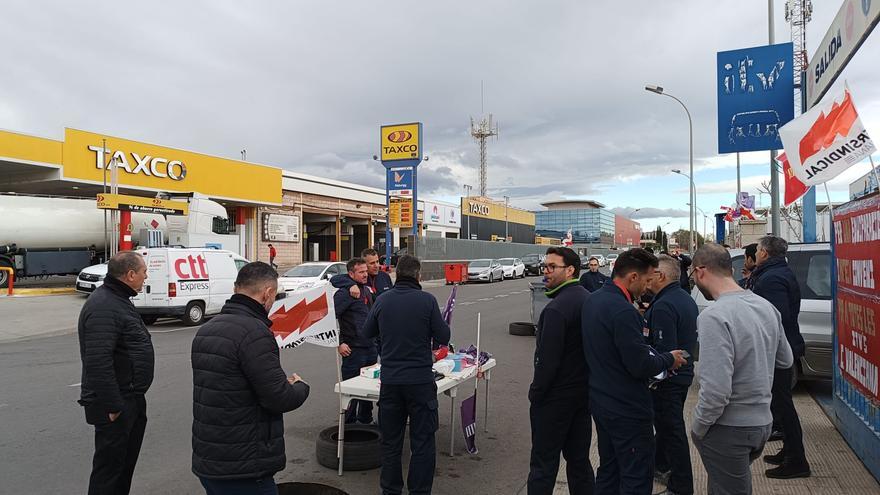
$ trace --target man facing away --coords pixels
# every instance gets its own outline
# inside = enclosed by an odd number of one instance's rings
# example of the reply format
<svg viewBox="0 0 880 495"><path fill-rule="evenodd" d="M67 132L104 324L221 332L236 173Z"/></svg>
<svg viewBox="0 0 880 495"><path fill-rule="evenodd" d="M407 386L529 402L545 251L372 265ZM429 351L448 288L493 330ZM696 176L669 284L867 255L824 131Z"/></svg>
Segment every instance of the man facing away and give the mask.
<svg viewBox="0 0 880 495"><path fill-rule="evenodd" d="M708 493L735 494L752 494L750 464L761 454L771 430L772 416L770 411L771 391L775 368L789 368L793 363L793 356L784 332L781 317L769 302L749 291L743 290L733 278L733 269L729 253L719 244L706 244L696 252L693 262L693 277L698 288L708 300L715 300L698 316L702 366L699 374L700 390L691 431L692 438L700 454L708 475Z"/></svg>
<svg viewBox="0 0 880 495"><path fill-rule="evenodd" d="M147 268L142 254L123 250L109 260L104 284L93 292L82 307L78 323L78 331L82 370L80 403L84 408L86 422L95 428L95 449L88 494L129 494L133 472L138 459L147 423L145 395L152 383L154 370L154 351L150 335L130 299L141 290L147 275Z"/></svg>
<svg viewBox="0 0 880 495"><path fill-rule="evenodd" d="M254 261L241 268L235 282L235 292L225 304L220 313L201 327L192 342L191 357L193 376L192 470L199 478L208 495L273 495L278 493L273 476L286 467L283 414L302 406L309 394L309 386L293 373L289 378L281 367L278 346L272 333L268 312L275 300L278 274L269 264Z"/></svg>
<svg viewBox="0 0 880 495"><path fill-rule="evenodd" d="M399 260L396 268L397 278L395 286L376 301L365 323L363 333L366 338L380 337L382 341L381 356L379 411L379 425L381 433L382 466L380 477L381 492L385 495L401 495L403 488L401 457L405 429L408 419L411 454L407 485L410 494L431 494L436 460L435 433L438 427L437 388L433 378L431 342L447 346L450 339L450 329L443 319L436 298L429 293L422 291L419 283L421 265L418 259L405 254Z"/></svg>
<svg viewBox="0 0 880 495"><path fill-rule="evenodd" d="M688 358L687 363L678 369L676 374L658 382L652 392L656 449L655 457L656 471L666 478L667 495L690 495L694 494L691 458L683 414L683 409L694 374L692 358ZM660 255L658 268L649 288L654 297L645 315L651 345L660 353L682 348L693 356L697 341L696 323L699 310L695 301L680 285L680 262L668 255Z"/></svg>
<svg viewBox="0 0 880 495"><path fill-rule="evenodd" d="M654 275L658 262L655 256L640 248L634 248L621 254L616 261L612 281L594 293L583 303L582 314L583 349L589 369L590 395L590 407L596 424L600 462L596 478L596 494L651 494L653 484L654 458L653 407L647 379L670 369L675 369L686 363L681 350L659 353L645 343L643 319L632 301L643 293Z"/></svg>
<svg viewBox="0 0 880 495"><path fill-rule="evenodd" d="M589 458L591 427L589 403L589 375L584 356L581 329L581 307L590 294L578 281L580 258L571 248L553 247L547 250L544 265L546 296L552 299L542 311L537 326L533 381L529 390L532 443L528 489L528 495L552 495L558 472L560 452L565 457L569 493L575 495L593 494L595 480Z"/></svg>
<svg viewBox="0 0 880 495"><path fill-rule="evenodd" d="M580 279L580 283L585 289L591 293L594 292L603 286L610 278L603 274L599 270L599 263L596 257L591 257L588 261L588 271L581 275Z"/></svg>
<svg viewBox="0 0 880 495"><path fill-rule="evenodd" d="M784 239L773 236L759 238L756 256L757 266L751 275L753 292L770 302L780 314L786 337L792 351L795 363L805 354L805 344L799 328L798 320L801 300L800 287L794 274L787 264L786 257L788 244ZM791 386L796 369L794 365L775 369L773 384L771 408L774 420L782 430L783 447L777 454L764 456L765 462L780 466L766 470L765 475L770 478L788 479L810 476L810 468L805 455L802 430L799 418L793 402Z"/></svg>
<svg viewBox="0 0 880 495"><path fill-rule="evenodd" d="M335 287L344 287L349 285L358 289L358 296L354 297L347 288L339 288L334 295L335 310L340 329L339 335L340 343L337 350L342 357L341 374L343 380L358 376L361 368L376 364L378 356L375 339L364 337L363 328L373 302L373 292L366 286L368 274L367 263L361 258L355 258L347 262L347 274L338 275L331 280L341 284ZM347 424L358 422L370 425L373 421L372 412L373 408L372 401L352 400L349 405L345 420ZM345 277L345 283L338 281L336 277Z"/></svg>

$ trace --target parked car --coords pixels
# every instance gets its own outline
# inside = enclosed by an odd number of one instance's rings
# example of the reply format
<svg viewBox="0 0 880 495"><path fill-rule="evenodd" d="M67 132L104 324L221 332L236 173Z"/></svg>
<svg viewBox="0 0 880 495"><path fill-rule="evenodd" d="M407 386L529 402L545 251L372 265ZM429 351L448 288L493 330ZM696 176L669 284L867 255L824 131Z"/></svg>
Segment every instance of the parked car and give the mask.
<svg viewBox="0 0 880 495"><path fill-rule="evenodd" d="M608 264L611 265L619 257L619 253L611 253L605 257Z"/></svg>
<svg viewBox="0 0 880 495"><path fill-rule="evenodd" d="M588 264L591 257L592 256L583 255L579 255L580 261L580 266L581 270L587 270L588 268Z"/></svg>
<svg viewBox="0 0 880 495"><path fill-rule="evenodd" d="M810 244L789 244L787 260L799 283L802 300L798 321L805 344L805 354L797 365L796 379L830 379L832 374L832 339L833 327L831 289L832 289L830 243L812 243ZM730 253L733 261L734 278L741 279L744 262L744 249L732 249ZM692 295L701 311L710 304L695 286Z"/></svg>
<svg viewBox="0 0 880 495"><path fill-rule="evenodd" d="M468 281L485 281L491 283L491 282L503 280L503 271L501 263L497 260L487 259L479 259L468 262Z"/></svg>
<svg viewBox="0 0 880 495"><path fill-rule="evenodd" d="M595 257L599 263L599 266L602 267L607 266L608 262L604 255L599 254L595 254L589 257Z"/></svg>
<svg viewBox="0 0 880 495"><path fill-rule="evenodd" d="M523 262L525 267L525 271L526 275L542 275L542 266L544 259L545 255L541 254L529 254L522 257Z"/></svg>
<svg viewBox="0 0 880 495"><path fill-rule="evenodd" d="M307 262L292 268L286 272L278 279L279 285L279 291L291 292L297 290L310 288L329 279L338 274L347 273L346 264L339 262Z"/></svg>
<svg viewBox="0 0 880 495"><path fill-rule="evenodd" d="M525 266L521 259L517 258L503 258L499 260L502 266L503 278L525 278Z"/></svg>
<svg viewBox="0 0 880 495"><path fill-rule="evenodd" d="M85 268L78 274L75 286L76 292L87 294L94 292L98 287L102 286L108 270L106 262L101 264L90 266Z"/></svg>

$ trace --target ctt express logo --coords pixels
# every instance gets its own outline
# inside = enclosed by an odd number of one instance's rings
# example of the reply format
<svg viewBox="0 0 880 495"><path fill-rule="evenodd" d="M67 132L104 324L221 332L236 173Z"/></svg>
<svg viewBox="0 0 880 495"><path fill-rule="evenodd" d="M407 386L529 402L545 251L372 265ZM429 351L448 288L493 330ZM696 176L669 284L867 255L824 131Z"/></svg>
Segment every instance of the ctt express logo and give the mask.
<svg viewBox="0 0 880 495"><path fill-rule="evenodd" d="M134 152L128 153L121 150L112 151L108 149L106 154L102 146L88 146L89 151L95 152L96 168L104 170L105 164L114 159L118 168L130 174L135 175L141 174L150 177L165 178L176 181L181 181L185 179L187 172L185 164L178 160L169 160L160 156L142 155Z"/></svg>
<svg viewBox="0 0 880 495"><path fill-rule="evenodd" d="M202 255L194 256L190 255L185 258L180 258L174 261L174 268L178 278L181 280L194 281L207 281L209 277L207 264L205 259Z"/></svg>

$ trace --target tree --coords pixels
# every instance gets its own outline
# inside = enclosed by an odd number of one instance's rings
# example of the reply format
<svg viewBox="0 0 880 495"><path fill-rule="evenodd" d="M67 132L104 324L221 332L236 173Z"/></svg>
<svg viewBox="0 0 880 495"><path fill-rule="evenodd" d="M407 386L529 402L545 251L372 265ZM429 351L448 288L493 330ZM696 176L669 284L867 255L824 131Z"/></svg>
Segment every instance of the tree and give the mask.
<svg viewBox="0 0 880 495"><path fill-rule="evenodd" d="M679 229L672 234L676 239L678 244L681 249L688 250L690 249L690 231L683 229ZM705 239L699 232L695 232L696 247L699 247L705 243Z"/></svg>

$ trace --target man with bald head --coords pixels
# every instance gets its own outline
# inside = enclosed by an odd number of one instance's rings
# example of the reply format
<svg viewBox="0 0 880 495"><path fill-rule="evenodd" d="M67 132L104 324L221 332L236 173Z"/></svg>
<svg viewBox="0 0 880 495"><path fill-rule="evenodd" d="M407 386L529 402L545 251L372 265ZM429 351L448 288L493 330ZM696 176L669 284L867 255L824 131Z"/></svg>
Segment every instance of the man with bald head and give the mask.
<svg viewBox="0 0 880 495"><path fill-rule="evenodd" d="M689 448L683 415L683 407L694 376L693 357L689 357L686 364L680 367L675 374L657 384L652 393L656 450L655 455L655 476L660 482L667 481L667 494L693 495L693 478ZM648 290L654 295L651 305L645 314L646 324L649 331L649 342L660 354L681 348L693 356L697 341L696 323L699 311L694 300L681 286L680 261L668 255L660 255Z"/></svg>

